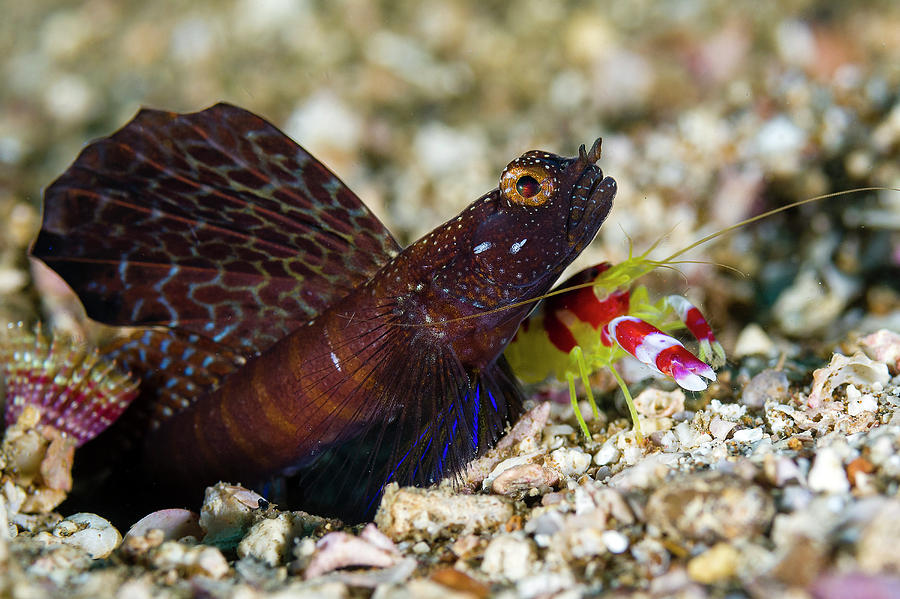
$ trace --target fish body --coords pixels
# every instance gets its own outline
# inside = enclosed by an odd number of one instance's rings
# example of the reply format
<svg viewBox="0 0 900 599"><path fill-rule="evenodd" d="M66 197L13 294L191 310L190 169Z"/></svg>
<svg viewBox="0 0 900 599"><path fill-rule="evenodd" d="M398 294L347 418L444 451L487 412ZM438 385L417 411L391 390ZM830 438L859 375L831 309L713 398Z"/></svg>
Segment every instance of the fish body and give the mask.
<svg viewBox="0 0 900 599"><path fill-rule="evenodd" d="M188 115L143 111L119 132L87 147L68 171L46 190L43 227L32 252L62 274L80 296L91 317L111 324L148 327L118 345L114 353L134 371L145 373L141 408L149 432L128 430L143 437L143 458L151 479L179 486L202 486L224 480L254 483L299 472L320 481L339 482L332 498L309 498L310 505L351 518L365 517L386 481L423 485L460 471L466 462L488 448L521 412L522 396L501 353L533 305L592 239L610 210L617 186L597 166L599 143L571 159L533 150L508 164L498 185L457 216L402 251L386 230L333 174L270 124L234 106L219 105Z"/></svg>

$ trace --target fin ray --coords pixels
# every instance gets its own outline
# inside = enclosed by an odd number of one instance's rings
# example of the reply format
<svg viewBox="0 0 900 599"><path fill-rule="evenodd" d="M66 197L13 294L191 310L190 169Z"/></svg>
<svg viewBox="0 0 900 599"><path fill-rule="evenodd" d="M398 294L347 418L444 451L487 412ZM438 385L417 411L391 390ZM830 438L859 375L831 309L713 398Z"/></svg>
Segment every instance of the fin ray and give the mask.
<svg viewBox="0 0 900 599"><path fill-rule="evenodd" d="M518 418L523 411L521 391L504 358L483 371L473 372L464 367L449 349L429 345L415 328L390 325L374 355L377 365L367 376L377 376L383 383L383 389L378 398L369 398L367 406L356 406L359 412L377 404L375 415L370 412L363 427L350 438L335 444L299 471L299 485L289 485L301 494L300 503L310 509L335 515L353 521L371 517L384 485L393 481L406 485L425 486L449 476L459 476L469 461L480 455L500 437L507 425ZM418 358L410 361L410 347Z"/></svg>
<svg viewBox="0 0 900 599"><path fill-rule="evenodd" d="M46 190L43 227L31 251L64 277L77 292L91 317L114 325L164 325L198 333L249 355L257 354L369 278L400 249L385 227L333 173L267 121L236 107L220 103L199 113L179 114L144 109L117 133L88 145L71 167Z"/></svg>

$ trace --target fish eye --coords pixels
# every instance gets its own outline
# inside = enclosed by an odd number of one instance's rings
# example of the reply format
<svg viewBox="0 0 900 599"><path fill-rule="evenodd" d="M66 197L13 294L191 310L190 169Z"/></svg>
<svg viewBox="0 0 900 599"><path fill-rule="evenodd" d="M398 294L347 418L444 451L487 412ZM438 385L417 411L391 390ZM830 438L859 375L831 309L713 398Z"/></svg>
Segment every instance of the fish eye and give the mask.
<svg viewBox="0 0 900 599"><path fill-rule="evenodd" d="M541 185L535 178L530 175L522 175L516 182L516 190L523 198L530 198L537 194L540 191Z"/></svg>
<svg viewBox="0 0 900 599"><path fill-rule="evenodd" d="M500 189L504 197L512 203L527 206L539 206L545 203L552 197L557 185L556 177L544 165L534 162L523 164L520 159L512 163L504 170L500 180Z"/></svg>

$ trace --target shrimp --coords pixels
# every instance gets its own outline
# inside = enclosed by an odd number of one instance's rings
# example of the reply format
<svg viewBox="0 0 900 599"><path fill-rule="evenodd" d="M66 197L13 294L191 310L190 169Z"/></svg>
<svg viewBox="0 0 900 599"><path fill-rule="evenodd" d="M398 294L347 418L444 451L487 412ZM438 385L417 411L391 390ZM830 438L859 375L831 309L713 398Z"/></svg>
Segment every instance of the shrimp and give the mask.
<svg viewBox="0 0 900 599"><path fill-rule="evenodd" d="M504 353L516 375L527 383L539 382L551 375L568 384L570 399L577 420L584 435L591 438L584 417L578 405L574 380L581 379L587 400L595 417L600 415L589 381L589 374L608 368L623 392L637 439L643 441L638 415L630 391L615 365L624 358L631 356L688 391L704 391L716 378L715 370L726 364L726 354L700 310L683 296L671 295L654 300L645 286L635 284L638 279L660 267L674 267L684 253L715 238L756 221L800 205L840 195L883 188L863 188L823 195L792 203L753 217L709 235L661 260L650 257L658 242L641 254L635 255L630 247L628 259L615 265L606 262L586 268L559 285L522 324ZM684 328L697 340L697 350L694 354L669 333Z"/></svg>

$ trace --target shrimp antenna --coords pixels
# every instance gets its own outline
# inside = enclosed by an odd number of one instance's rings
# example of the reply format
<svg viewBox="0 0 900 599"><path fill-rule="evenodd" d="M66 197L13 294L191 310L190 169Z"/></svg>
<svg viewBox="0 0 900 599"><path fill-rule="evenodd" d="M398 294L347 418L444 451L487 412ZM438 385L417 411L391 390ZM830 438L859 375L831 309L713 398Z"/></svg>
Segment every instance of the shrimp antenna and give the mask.
<svg viewBox="0 0 900 599"><path fill-rule="evenodd" d="M647 260L657 267L663 267L671 264L689 263L692 261L675 261L676 258L705 243L752 223L799 206L830 198L868 191L893 191L900 192L900 188L875 186L852 189L823 194L787 204L741 221L702 238L675 252L663 260ZM405 325L410 327L431 326L438 324L452 323L481 317L525 305L535 303L547 298L583 288L591 287L596 283L592 281L563 288L558 288L539 296L483 312L449 319L438 322L409 324ZM658 238L641 256L645 256L659 245L669 233ZM629 260L632 256L633 241L626 233L629 243ZM719 266L730 268L743 275L742 271L720 264Z"/></svg>
<svg viewBox="0 0 900 599"><path fill-rule="evenodd" d="M746 219L715 232L704 237L675 252L661 262L668 262L699 246L739 228L787 210L824 199L846 195L853 193L872 191L900 191L899 188L872 186L840 191L820 195L787 204Z"/></svg>

